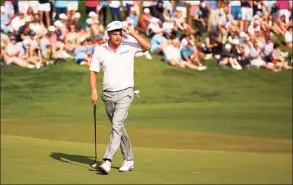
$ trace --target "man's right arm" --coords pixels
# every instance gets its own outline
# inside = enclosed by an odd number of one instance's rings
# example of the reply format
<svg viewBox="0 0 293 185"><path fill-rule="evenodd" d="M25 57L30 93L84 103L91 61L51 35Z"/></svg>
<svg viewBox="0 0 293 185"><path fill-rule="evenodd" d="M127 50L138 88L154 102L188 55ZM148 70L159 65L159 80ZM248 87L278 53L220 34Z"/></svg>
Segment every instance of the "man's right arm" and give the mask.
<svg viewBox="0 0 293 185"><path fill-rule="evenodd" d="M90 98L93 104L96 104L98 97L98 95L96 85L96 72L92 71L90 71L89 74L89 82L91 90L91 96Z"/></svg>
<svg viewBox="0 0 293 185"><path fill-rule="evenodd" d="M96 46L94 53L92 57L90 68L89 75L89 83L91 90L91 94L90 98L93 104L96 104L98 98L98 94L96 86L96 80L97 72L101 71L100 70L100 64L98 52L98 48Z"/></svg>

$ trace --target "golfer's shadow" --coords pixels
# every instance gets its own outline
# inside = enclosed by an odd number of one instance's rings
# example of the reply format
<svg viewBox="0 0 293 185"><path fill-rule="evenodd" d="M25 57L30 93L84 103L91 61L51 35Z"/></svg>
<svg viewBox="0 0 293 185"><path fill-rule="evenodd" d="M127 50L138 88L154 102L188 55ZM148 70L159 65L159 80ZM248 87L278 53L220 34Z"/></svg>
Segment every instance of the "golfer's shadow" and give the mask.
<svg viewBox="0 0 293 185"><path fill-rule="evenodd" d="M68 154L62 153L52 152L49 156L54 159L59 161L62 162L78 166L86 168L88 168L74 163L73 162L81 163L85 164L90 165L94 163L94 160L90 158L92 158L93 157L80 155ZM101 165L102 162L97 160L96 163L98 166ZM118 167L114 166L113 166L110 168L119 169ZM93 169L89 169L92 170L93 172Z"/></svg>

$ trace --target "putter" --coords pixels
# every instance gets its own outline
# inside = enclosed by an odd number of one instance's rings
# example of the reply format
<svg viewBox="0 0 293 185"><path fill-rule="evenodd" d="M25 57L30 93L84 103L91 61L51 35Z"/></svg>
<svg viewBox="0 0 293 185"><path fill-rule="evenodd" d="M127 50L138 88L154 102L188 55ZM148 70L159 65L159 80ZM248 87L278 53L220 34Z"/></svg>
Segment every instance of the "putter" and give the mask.
<svg viewBox="0 0 293 185"><path fill-rule="evenodd" d="M97 168L97 162L96 164L97 158L97 152L96 137L96 105L95 103L93 107L94 117L94 133L95 147L95 158L94 163L90 165L92 168Z"/></svg>

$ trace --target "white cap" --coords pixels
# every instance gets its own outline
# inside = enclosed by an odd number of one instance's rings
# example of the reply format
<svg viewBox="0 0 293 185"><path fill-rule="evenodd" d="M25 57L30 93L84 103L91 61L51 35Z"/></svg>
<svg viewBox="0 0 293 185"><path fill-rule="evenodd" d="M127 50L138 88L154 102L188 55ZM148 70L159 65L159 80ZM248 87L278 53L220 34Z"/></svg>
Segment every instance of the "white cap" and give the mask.
<svg viewBox="0 0 293 185"><path fill-rule="evenodd" d="M124 28L123 27L123 25L121 21L114 21L110 23L109 23L106 28L106 31L109 31L107 32L120 29Z"/></svg>
<svg viewBox="0 0 293 185"><path fill-rule="evenodd" d="M248 35L244 32L240 32L240 37L246 37Z"/></svg>
<svg viewBox="0 0 293 185"><path fill-rule="evenodd" d="M130 9L130 11L135 11L136 10L135 7L132 6Z"/></svg>
<svg viewBox="0 0 293 185"><path fill-rule="evenodd" d="M254 15L253 19L259 19L260 17L260 16L256 14L257 15Z"/></svg>
<svg viewBox="0 0 293 185"><path fill-rule="evenodd" d="M54 32L55 30L55 26L51 26L47 29L51 32Z"/></svg>
<svg viewBox="0 0 293 185"><path fill-rule="evenodd" d="M204 2L202 2L201 5L202 8L205 8L206 7L206 3Z"/></svg>
<svg viewBox="0 0 293 185"><path fill-rule="evenodd" d="M259 20L255 20L254 22L257 26L258 24L259 26L260 22Z"/></svg>
<svg viewBox="0 0 293 185"><path fill-rule="evenodd" d="M144 13L150 13L150 9L149 8L145 8L144 11Z"/></svg>
<svg viewBox="0 0 293 185"><path fill-rule="evenodd" d="M239 44L239 42L240 44L239 39L235 38L236 39L233 39L232 43L235 44Z"/></svg>
<svg viewBox="0 0 293 185"><path fill-rule="evenodd" d="M61 21L59 20L58 20L54 22L54 26L62 28L60 27L63 27L63 25Z"/></svg>
<svg viewBox="0 0 293 185"><path fill-rule="evenodd" d="M88 15L90 17L97 17L98 16L95 12L91 11Z"/></svg>
<svg viewBox="0 0 293 185"><path fill-rule="evenodd" d="M156 32L156 34L164 31L163 28L157 27L159 28L155 28L153 31L155 34Z"/></svg>
<svg viewBox="0 0 293 185"><path fill-rule="evenodd" d="M231 50L232 46L229 44L225 44L225 49L229 51Z"/></svg>
<svg viewBox="0 0 293 185"><path fill-rule="evenodd" d="M67 14L61 13L59 16L60 19L67 19L69 18L65 15Z"/></svg>
<svg viewBox="0 0 293 185"><path fill-rule="evenodd" d="M76 12L73 17L76 18L80 18L81 16L82 15L78 12Z"/></svg>
<svg viewBox="0 0 293 185"><path fill-rule="evenodd" d="M81 39L78 41L82 42L86 40L87 39L83 36L79 38Z"/></svg>
<svg viewBox="0 0 293 185"><path fill-rule="evenodd" d="M30 16L26 16L28 17L25 17L24 21L25 19L25 22L30 22L31 21L31 17Z"/></svg>
<svg viewBox="0 0 293 185"><path fill-rule="evenodd" d="M86 19L86 23L90 25L91 24L93 24L93 22L91 18L87 18L89 19Z"/></svg>
<svg viewBox="0 0 293 185"><path fill-rule="evenodd" d="M5 7L3 6L1 6L1 14L2 12L5 13Z"/></svg>

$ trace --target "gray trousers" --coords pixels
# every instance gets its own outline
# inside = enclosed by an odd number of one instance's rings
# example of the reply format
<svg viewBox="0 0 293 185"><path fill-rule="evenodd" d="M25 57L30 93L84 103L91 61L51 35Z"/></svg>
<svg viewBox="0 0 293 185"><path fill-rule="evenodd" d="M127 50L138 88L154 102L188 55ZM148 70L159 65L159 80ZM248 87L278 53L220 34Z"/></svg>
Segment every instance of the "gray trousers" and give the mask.
<svg viewBox="0 0 293 185"><path fill-rule="evenodd" d="M128 114L128 110L134 97L133 88L128 88L123 90L114 92L110 91L104 91L102 97L103 102L104 101L105 105L105 109L109 119L112 125L112 128L109 142L105 153L103 159L108 159L112 160L112 159L118 148L120 145L122 156L124 160L133 160L133 156L131 144L130 139L125 129L124 124Z"/></svg>

